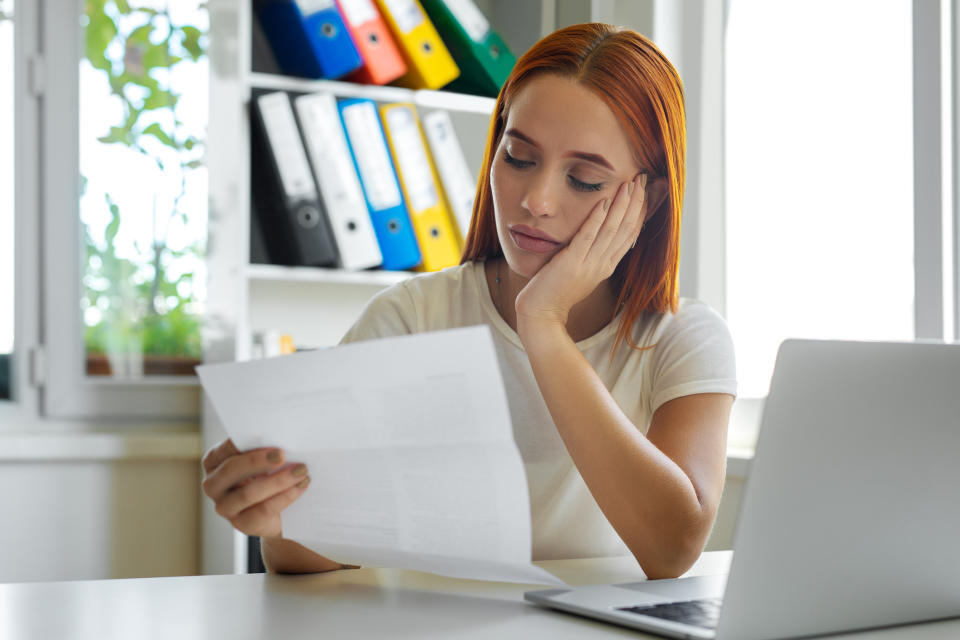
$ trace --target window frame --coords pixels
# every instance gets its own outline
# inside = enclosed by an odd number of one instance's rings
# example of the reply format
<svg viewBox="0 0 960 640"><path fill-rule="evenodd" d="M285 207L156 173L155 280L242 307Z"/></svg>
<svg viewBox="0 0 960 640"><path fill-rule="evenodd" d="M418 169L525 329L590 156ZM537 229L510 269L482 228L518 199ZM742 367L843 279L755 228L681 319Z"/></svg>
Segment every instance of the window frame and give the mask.
<svg viewBox="0 0 960 640"><path fill-rule="evenodd" d="M14 9L14 165L14 344L10 362L11 399L0 403L0 424L6 432L37 421L39 406L39 391L31 382L30 364L31 356L39 342L39 216L27 214L39 210L38 144L39 140L39 100L32 88L28 70L34 66L39 45L39 7L34 2L16 2Z"/></svg>
<svg viewBox="0 0 960 640"><path fill-rule="evenodd" d="M83 268L79 206L79 65L83 55L81 19L83 4L77 1L61 3L50 0L40 0L40 8L43 50L42 59L42 97L40 101L40 162L39 199L42 227L40 237L42 309L41 317L44 370L42 378L41 411L44 416L58 418L152 418L197 420L200 413L200 389L197 377L157 376L134 380L98 379L85 375L85 350L79 305Z"/></svg>
<svg viewBox="0 0 960 640"><path fill-rule="evenodd" d="M915 294L915 340L960 340L960 137L960 77L957 58L960 53L960 7L950 0L912 0L913 28L914 229L916 264L914 276ZM705 301L722 315L726 316L726 176L724 163L725 95L725 49L731 0L720 3L676 3L672 0L654 0L654 34L657 44L675 64L684 80L688 134L688 163L680 262L680 294ZM765 397L737 397L730 420L730 444L739 443L751 449L758 433ZM948 104L949 113L940 112ZM944 56L944 43L950 47Z"/></svg>
<svg viewBox="0 0 960 640"><path fill-rule="evenodd" d="M949 54L945 56L941 46L948 44L956 56L960 10L951 12L949 0L938 2L913 0L913 97L914 230L915 340L956 340L960 335L960 228L957 195L960 178L958 156L957 63L949 66ZM687 252L687 268L697 276L688 278L688 289L723 313L725 309L725 255L707 246L716 240L718 230L725 230L725 210L722 198L711 211L685 212L690 239L685 245L698 247L695 251ZM723 92L707 92L711 74L704 73L695 87L709 97L705 105L692 104L687 108L697 117L696 110L724 114ZM691 162L709 163L709 156L696 152L698 140L689 142ZM722 27L726 39L726 25L731 0L724 0ZM690 187L703 193L703 178L690 180ZM710 59L712 55L705 44L698 59ZM762 402L763 398L742 398L737 401ZM947 104L953 105L945 116L940 109ZM953 133L949 141L944 136L951 129ZM718 172L723 173L721 161ZM719 281L716 274L724 274ZM944 34L950 42L944 43Z"/></svg>

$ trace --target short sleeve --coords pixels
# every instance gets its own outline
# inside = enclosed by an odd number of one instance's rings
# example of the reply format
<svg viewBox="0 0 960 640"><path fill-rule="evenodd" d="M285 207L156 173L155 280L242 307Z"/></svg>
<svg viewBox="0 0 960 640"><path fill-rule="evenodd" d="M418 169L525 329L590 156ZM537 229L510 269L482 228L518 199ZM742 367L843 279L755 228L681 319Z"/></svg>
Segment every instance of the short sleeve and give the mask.
<svg viewBox="0 0 960 640"><path fill-rule="evenodd" d="M737 388L734 347L727 324L719 314L703 302L690 301L681 307L665 329L656 344L651 362L652 382L651 413L667 402L679 397L701 393L724 393L736 396Z"/></svg>
<svg viewBox="0 0 960 640"><path fill-rule="evenodd" d="M341 339L340 344L411 334L416 332L416 312L412 297L404 283L398 283L376 294L365 306L357 320Z"/></svg>

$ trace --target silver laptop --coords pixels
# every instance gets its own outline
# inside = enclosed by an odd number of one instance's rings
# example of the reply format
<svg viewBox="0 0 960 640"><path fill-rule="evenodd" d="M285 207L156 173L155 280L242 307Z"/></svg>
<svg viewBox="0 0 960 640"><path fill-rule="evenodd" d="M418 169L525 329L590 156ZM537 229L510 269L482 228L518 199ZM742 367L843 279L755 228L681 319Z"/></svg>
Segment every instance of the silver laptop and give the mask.
<svg viewBox="0 0 960 640"><path fill-rule="evenodd" d="M960 344L853 342L790 340L781 345L763 415L756 455L751 465L739 515L729 576L710 576L527 592L524 597L534 603L671 637L749 640L808 636L960 616Z"/></svg>

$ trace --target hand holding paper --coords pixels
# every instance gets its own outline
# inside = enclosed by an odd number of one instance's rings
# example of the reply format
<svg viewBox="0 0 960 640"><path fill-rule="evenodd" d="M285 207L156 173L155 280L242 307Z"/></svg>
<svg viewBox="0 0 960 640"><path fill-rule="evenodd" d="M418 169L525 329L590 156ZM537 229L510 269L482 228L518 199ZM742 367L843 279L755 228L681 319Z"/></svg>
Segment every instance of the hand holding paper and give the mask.
<svg viewBox="0 0 960 640"><path fill-rule="evenodd" d="M312 479L309 489L283 513L283 535L339 562L422 570L457 577L528 583L563 584L552 575L530 564L531 540L528 493L521 458L514 442L507 405L489 329L478 327L351 344L331 349L253 362L198 367L200 379L226 429L240 450L273 445L283 449L289 459L305 462Z"/></svg>

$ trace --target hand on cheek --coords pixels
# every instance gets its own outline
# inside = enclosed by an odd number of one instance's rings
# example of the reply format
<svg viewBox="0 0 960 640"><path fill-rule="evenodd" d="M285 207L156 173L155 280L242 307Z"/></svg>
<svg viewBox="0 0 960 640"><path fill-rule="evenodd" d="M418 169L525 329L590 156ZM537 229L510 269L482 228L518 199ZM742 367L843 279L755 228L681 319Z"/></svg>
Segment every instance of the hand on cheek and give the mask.
<svg viewBox="0 0 960 640"><path fill-rule="evenodd" d="M517 297L516 306L518 324L534 322L545 322L565 324L571 308L595 290L597 286L612 275L618 263L635 242L642 228L645 212L646 174L639 174L633 180L622 184L613 198L605 198L595 205L569 244L539 270Z"/></svg>

